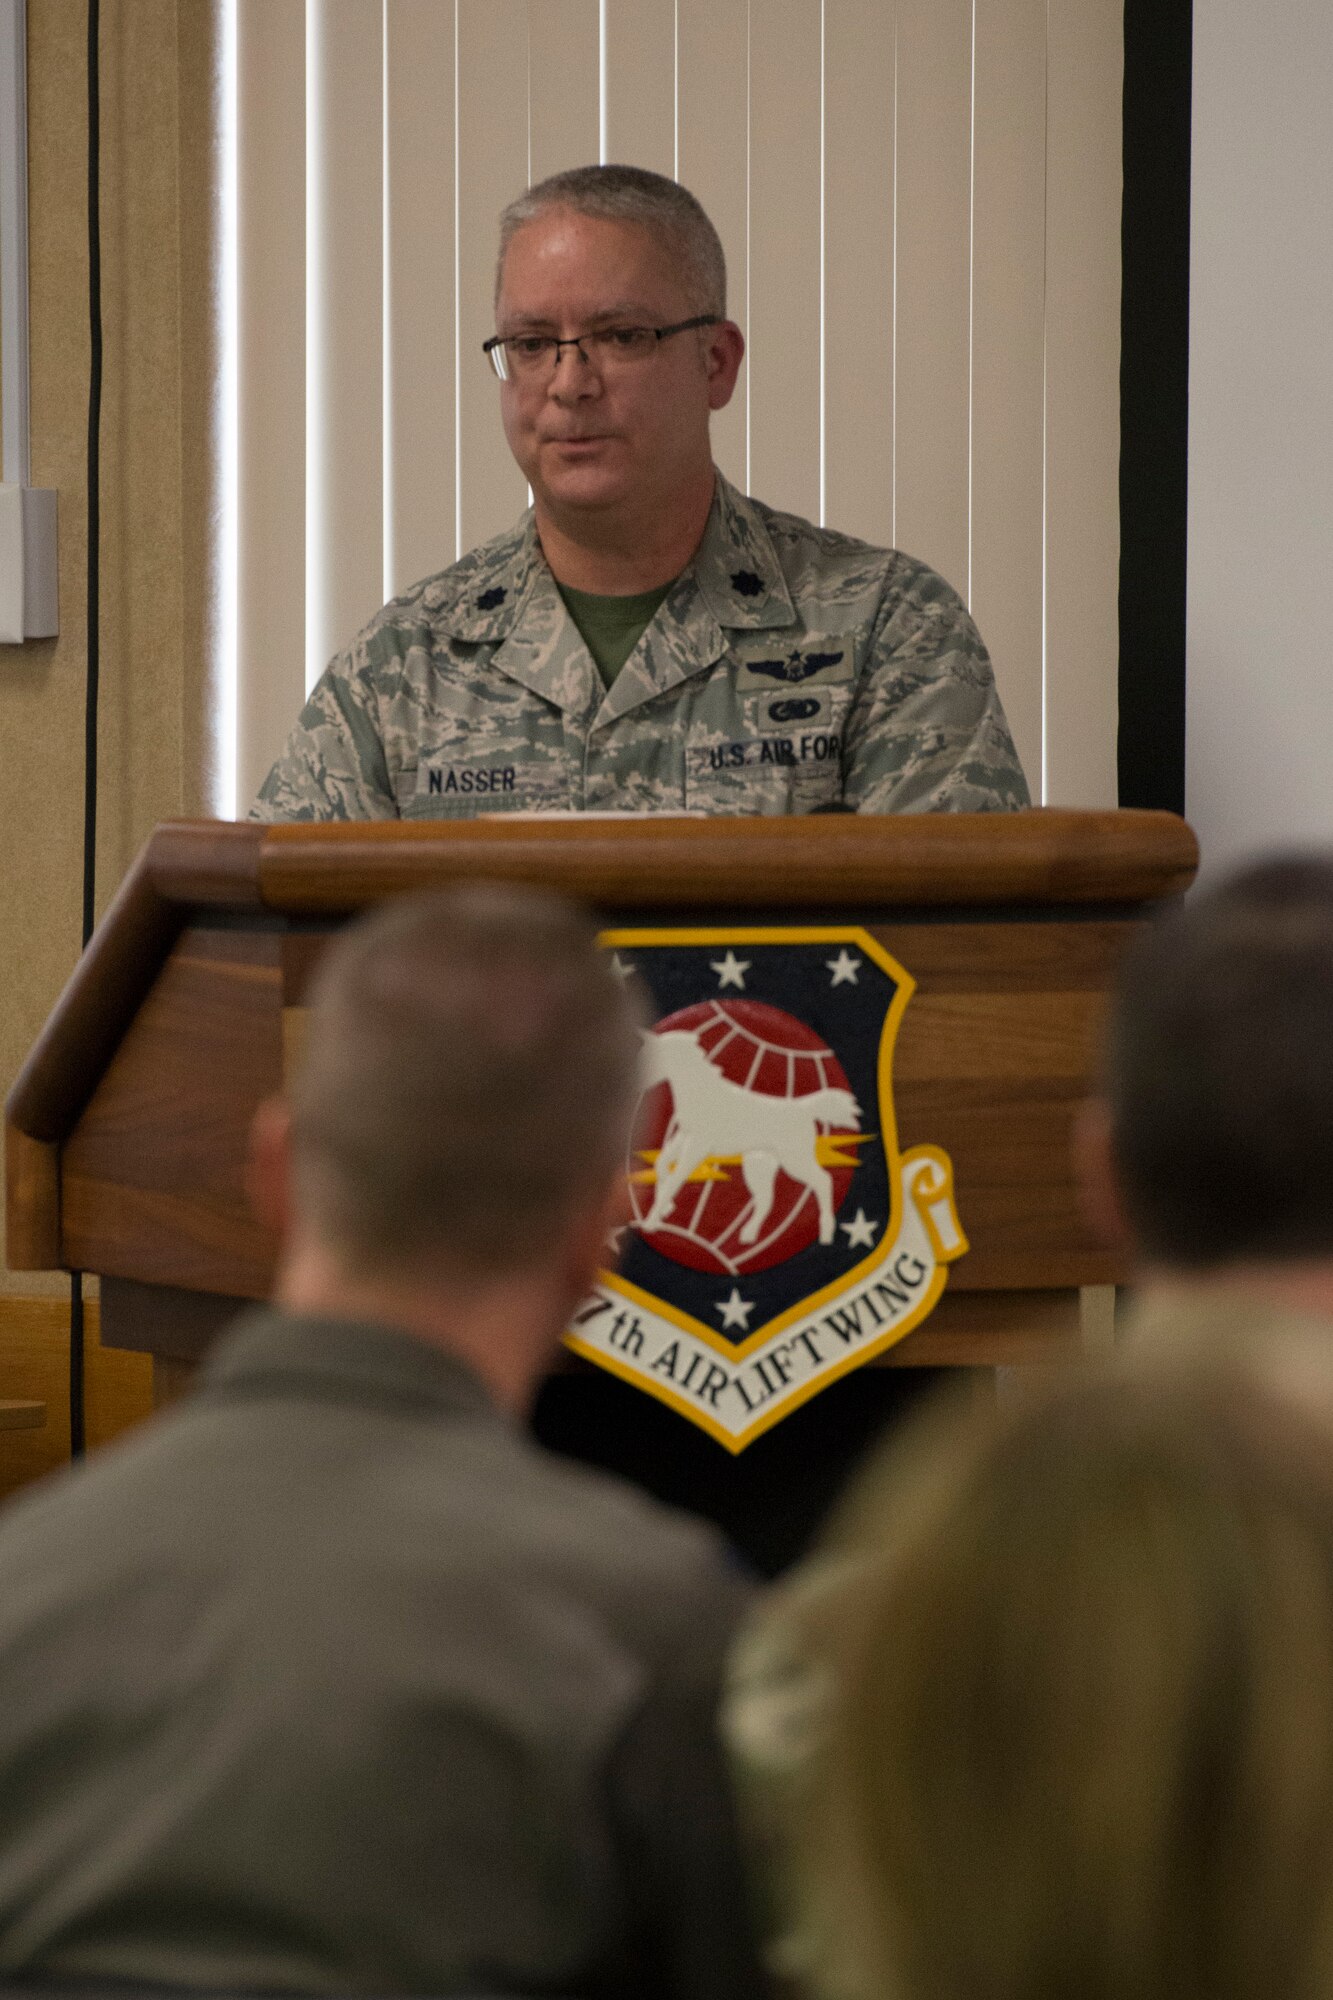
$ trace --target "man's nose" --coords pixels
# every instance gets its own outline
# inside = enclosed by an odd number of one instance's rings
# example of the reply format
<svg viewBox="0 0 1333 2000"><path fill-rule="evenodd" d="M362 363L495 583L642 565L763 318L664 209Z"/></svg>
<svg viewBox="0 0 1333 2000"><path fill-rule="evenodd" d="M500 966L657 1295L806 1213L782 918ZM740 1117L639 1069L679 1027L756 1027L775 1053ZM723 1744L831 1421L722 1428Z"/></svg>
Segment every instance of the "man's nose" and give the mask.
<svg viewBox="0 0 1333 2000"><path fill-rule="evenodd" d="M590 364L577 344L571 342L561 346L557 353L547 392L558 401L585 399L601 392L601 380L597 370Z"/></svg>

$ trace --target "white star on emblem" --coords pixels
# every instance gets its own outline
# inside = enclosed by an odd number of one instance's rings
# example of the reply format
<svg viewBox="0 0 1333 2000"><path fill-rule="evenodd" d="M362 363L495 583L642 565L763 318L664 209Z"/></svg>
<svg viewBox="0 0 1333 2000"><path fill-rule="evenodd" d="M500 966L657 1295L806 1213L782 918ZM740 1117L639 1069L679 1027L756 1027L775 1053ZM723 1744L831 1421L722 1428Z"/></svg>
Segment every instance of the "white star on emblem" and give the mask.
<svg viewBox="0 0 1333 2000"><path fill-rule="evenodd" d="M737 1287L733 1286L730 1297L718 1305L724 1330L737 1327L748 1331L748 1317L754 1309L754 1302L742 1301Z"/></svg>
<svg viewBox="0 0 1333 2000"><path fill-rule="evenodd" d="M874 1246L879 1225L875 1222L866 1218L864 1210L859 1207L852 1222L845 1222L839 1225L849 1238L849 1248L860 1247L870 1248Z"/></svg>
<svg viewBox="0 0 1333 2000"><path fill-rule="evenodd" d="M605 1239L605 1246L613 1256L619 1256L623 1239L628 1227L623 1225L609 1229Z"/></svg>
<svg viewBox="0 0 1333 2000"><path fill-rule="evenodd" d="M613 972L623 983L637 970L633 964L622 961L618 953L612 956L611 966Z"/></svg>
<svg viewBox="0 0 1333 2000"><path fill-rule="evenodd" d="M856 984L861 959L851 956L844 946L836 959L824 961L832 976L831 984L833 988L845 983Z"/></svg>
<svg viewBox="0 0 1333 2000"><path fill-rule="evenodd" d="M729 948L723 960L710 962L711 968L718 976L720 990L730 986L743 991L745 987L744 976L752 962L738 960L733 950Z"/></svg>

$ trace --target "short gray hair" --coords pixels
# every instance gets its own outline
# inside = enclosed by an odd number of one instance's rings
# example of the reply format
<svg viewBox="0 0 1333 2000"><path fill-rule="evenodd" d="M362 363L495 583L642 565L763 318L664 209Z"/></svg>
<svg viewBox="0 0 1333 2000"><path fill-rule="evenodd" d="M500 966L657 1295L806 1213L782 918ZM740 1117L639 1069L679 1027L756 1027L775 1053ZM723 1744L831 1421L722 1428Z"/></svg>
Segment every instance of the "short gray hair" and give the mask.
<svg viewBox="0 0 1333 2000"><path fill-rule="evenodd" d="M498 885L474 885L397 899L349 927L326 953L317 972L303 1056L291 1095L297 1210L354 1274L409 1278L451 1268L484 1277L539 1264L583 1207L602 1199L626 1153L636 1094L640 1037L635 1010L583 910L551 893Z"/></svg>
<svg viewBox="0 0 1333 2000"><path fill-rule="evenodd" d="M565 209L600 219L635 223L653 231L678 260L692 311L726 317L726 266L719 234L696 197L676 181L646 169L623 165L590 165L554 174L529 189L502 211L495 288L497 305L506 251L516 230L553 209Z"/></svg>

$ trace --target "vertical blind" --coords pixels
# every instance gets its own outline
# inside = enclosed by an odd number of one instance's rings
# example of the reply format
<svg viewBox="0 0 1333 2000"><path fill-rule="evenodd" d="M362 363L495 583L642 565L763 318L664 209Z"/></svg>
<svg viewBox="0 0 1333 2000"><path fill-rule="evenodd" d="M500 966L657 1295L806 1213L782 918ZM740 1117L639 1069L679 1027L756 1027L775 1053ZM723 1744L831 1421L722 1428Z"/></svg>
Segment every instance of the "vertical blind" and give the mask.
<svg viewBox="0 0 1333 2000"><path fill-rule="evenodd" d="M323 664L388 597L510 524L526 504L480 346L490 331L497 213L525 184L595 159L629 161L675 175L698 195L718 226L729 262L730 308L749 341L740 387L715 427L717 461L732 480L770 503L927 559L967 597L986 639L1034 793L1056 804L1115 803L1121 26L1119 0L227 0L230 461L223 532L232 555L222 740L237 747L218 810L243 812Z"/></svg>

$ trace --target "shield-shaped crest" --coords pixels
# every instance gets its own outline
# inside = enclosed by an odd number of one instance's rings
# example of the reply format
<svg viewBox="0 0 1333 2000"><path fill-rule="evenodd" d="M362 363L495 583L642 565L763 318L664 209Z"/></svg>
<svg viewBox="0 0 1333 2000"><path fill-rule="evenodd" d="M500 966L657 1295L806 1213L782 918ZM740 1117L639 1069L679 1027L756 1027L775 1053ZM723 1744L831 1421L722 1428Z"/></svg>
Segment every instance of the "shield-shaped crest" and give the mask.
<svg viewBox="0 0 1333 2000"><path fill-rule="evenodd" d="M827 1384L902 1338L931 1312L945 1286L948 1265L968 1249L954 1206L952 1163L931 1144L899 1152L892 1094L892 1055L898 1027L915 985L909 973L863 928L847 927L623 931L602 938L620 972L641 978L654 999L655 1027L645 1038L642 1099L627 1173L633 1218L619 1245L619 1269L606 1269L565 1336L570 1347L667 1402L735 1453Z"/></svg>

